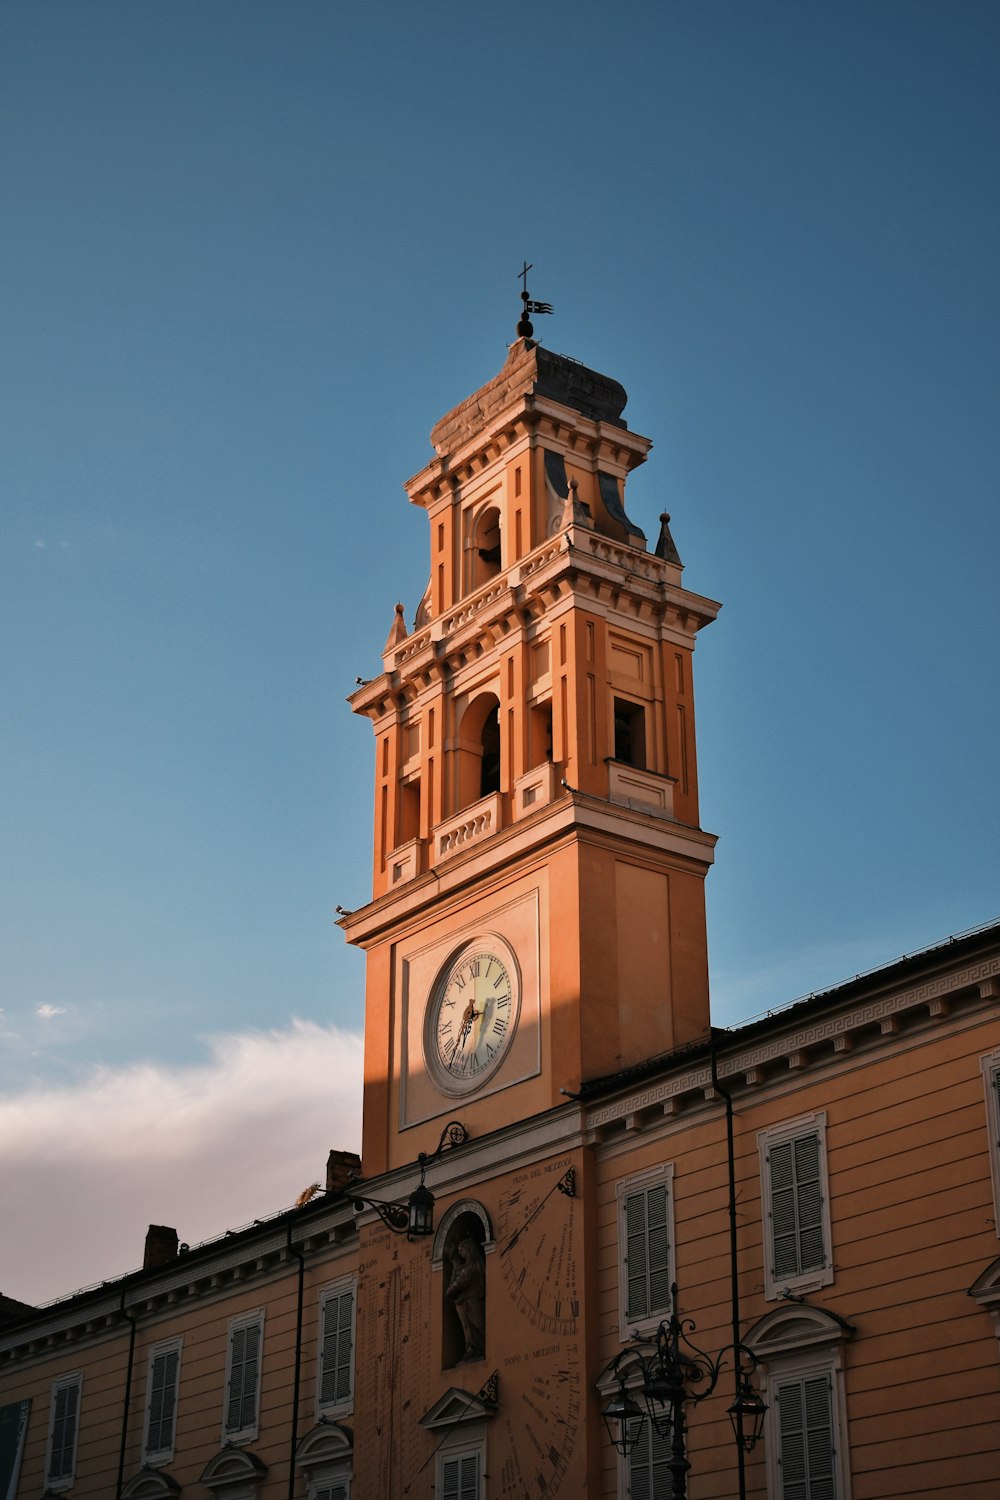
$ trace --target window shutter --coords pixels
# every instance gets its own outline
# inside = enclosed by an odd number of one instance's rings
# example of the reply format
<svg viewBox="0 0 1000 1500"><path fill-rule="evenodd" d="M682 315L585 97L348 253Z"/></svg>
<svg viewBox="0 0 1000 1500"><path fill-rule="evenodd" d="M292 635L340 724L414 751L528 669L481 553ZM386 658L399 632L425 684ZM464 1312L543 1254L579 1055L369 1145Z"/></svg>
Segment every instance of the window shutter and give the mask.
<svg viewBox="0 0 1000 1500"><path fill-rule="evenodd" d="M671 1500L673 1493L672 1476L668 1467L670 1455L670 1440L658 1435L650 1422L643 1421L637 1443L628 1458L629 1500ZM633 1419L629 1438L635 1436L634 1429L640 1419Z"/></svg>
<svg viewBox="0 0 1000 1500"><path fill-rule="evenodd" d="M351 1330L353 1307L353 1291L346 1292L328 1297L324 1304L320 1400L322 1405L334 1404L348 1400L351 1396L352 1350Z"/></svg>
<svg viewBox="0 0 1000 1500"><path fill-rule="evenodd" d="M777 1389L781 1486L781 1500L836 1500L831 1381L828 1373L782 1383Z"/></svg>
<svg viewBox="0 0 1000 1500"><path fill-rule="evenodd" d="M665 1183L625 1196L625 1242L627 1297L626 1317L631 1320L645 1318L668 1308L670 1282L667 1234L667 1189Z"/></svg>
<svg viewBox="0 0 1000 1500"><path fill-rule="evenodd" d="M73 1472L79 1400L79 1385L75 1382L61 1386L55 1391L51 1449L48 1479L53 1480L71 1477Z"/></svg>
<svg viewBox="0 0 1000 1500"><path fill-rule="evenodd" d="M773 1274L776 1278L823 1267L826 1262L823 1235L819 1135L812 1133L774 1144L769 1148Z"/></svg>
<svg viewBox="0 0 1000 1500"><path fill-rule="evenodd" d="M158 1354L154 1358L151 1374L147 1439L147 1452L152 1453L165 1452L173 1447L179 1352L175 1349Z"/></svg>
<svg viewBox="0 0 1000 1500"><path fill-rule="evenodd" d="M326 1486L311 1494L311 1500L347 1500L347 1484L337 1483L330 1486Z"/></svg>
<svg viewBox="0 0 1000 1500"><path fill-rule="evenodd" d="M256 1403L260 1334L259 1324L250 1324L233 1330L232 1335L229 1395L226 1426L228 1431L237 1432L253 1426L256 1420Z"/></svg>
<svg viewBox="0 0 1000 1500"><path fill-rule="evenodd" d="M479 1459L477 1454L473 1453L450 1459L445 1459L442 1464L442 1500L480 1500L479 1469Z"/></svg>

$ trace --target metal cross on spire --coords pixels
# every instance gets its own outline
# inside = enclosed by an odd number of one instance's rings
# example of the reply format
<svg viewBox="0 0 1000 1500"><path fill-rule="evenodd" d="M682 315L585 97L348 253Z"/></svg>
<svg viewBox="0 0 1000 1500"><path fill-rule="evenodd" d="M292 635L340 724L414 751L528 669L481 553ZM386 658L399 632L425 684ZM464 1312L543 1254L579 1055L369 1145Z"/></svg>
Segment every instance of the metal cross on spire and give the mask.
<svg viewBox="0 0 1000 1500"><path fill-rule="evenodd" d="M521 317L517 325L517 333L520 338L529 339L533 336L533 326L530 320L530 315L551 314L553 310L552 305L546 302L533 300L529 297L527 286L527 274L534 266L525 261L517 278L522 280L522 291L520 295L523 305Z"/></svg>

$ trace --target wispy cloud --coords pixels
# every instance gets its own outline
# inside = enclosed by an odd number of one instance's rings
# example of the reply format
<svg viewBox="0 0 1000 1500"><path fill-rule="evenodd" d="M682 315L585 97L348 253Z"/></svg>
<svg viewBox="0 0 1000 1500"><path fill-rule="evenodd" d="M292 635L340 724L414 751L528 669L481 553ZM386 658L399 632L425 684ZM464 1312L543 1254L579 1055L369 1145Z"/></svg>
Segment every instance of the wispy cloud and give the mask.
<svg viewBox="0 0 1000 1500"><path fill-rule="evenodd" d="M47 1003L43 1003L36 1008L36 1014L41 1017L46 1019L66 1014L66 1008Z"/></svg>
<svg viewBox="0 0 1000 1500"><path fill-rule="evenodd" d="M155 1222L176 1226L181 1239L193 1243L290 1205L307 1184L323 1177L328 1148L359 1149L363 1038L350 1032L297 1021L288 1030L212 1037L206 1064L173 1068L153 1063L97 1069L82 1083L58 1087L35 1086L0 1102L0 1166L5 1184L0 1246L4 1293L30 1302L44 1300L140 1265L147 1224Z"/></svg>

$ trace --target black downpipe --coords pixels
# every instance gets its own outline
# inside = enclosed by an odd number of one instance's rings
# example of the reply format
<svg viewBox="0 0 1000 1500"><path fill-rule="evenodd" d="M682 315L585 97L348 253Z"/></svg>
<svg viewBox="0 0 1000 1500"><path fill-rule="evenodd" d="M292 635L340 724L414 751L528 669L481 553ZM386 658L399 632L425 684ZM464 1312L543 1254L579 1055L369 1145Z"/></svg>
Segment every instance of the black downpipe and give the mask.
<svg viewBox="0 0 1000 1500"><path fill-rule="evenodd" d="M291 1421L291 1430L287 1500L294 1500L296 1473L295 1464L300 1394L300 1380L302 1345L302 1331L304 1304L304 1254L294 1248L292 1241L292 1224L290 1220L287 1233L287 1252L298 1260L297 1314Z"/></svg>
<svg viewBox="0 0 1000 1500"><path fill-rule="evenodd" d="M123 1484L129 1420L131 1389L137 1328L137 1319L127 1311L125 1304L125 1294L124 1289L121 1296L121 1313L130 1322L130 1333L122 1421L122 1427L116 1490L116 1500L120 1500Z"/></svg>
<svg viewBox="0 0 1000 1500"><path fill-rule="evenodd" d="M734 1362L734 1389L736 1399L740 1397L741 1329L738 1265L733 1105L731 1092L720 1082L715 1041L715 1028L710 1028L710 1052L713 1089L725 1100L726 1112L729 1216L730 1264L733 1358ZM739 1500L746 1500L745 1451L743 1445L742 1415L738 1409L735 1417L737 1434L738 1484Z"/></svg>

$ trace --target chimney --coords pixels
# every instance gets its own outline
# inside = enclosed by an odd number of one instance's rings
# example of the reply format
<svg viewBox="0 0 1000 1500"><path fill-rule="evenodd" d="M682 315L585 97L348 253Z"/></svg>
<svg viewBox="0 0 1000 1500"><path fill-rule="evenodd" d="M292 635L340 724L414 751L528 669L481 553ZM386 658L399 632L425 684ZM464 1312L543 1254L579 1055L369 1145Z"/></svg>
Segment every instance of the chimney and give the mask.
<svg viewBox="0 0 1000 1500"><path fill-rule="evenodd" d="M142 1270L146 1271L159 1269L178 1257L178 1233L173 1227L150 1224L146 1235Z"/></svg>
<svg viewBox="0 0 1000 1500"><path fill-rule="evenodd" d="M357 1153L330 1150L327 1163L326 1180L326 1190L328 1194L341 1192L351 1177L360 1172L361 1160Z"/></svg>

